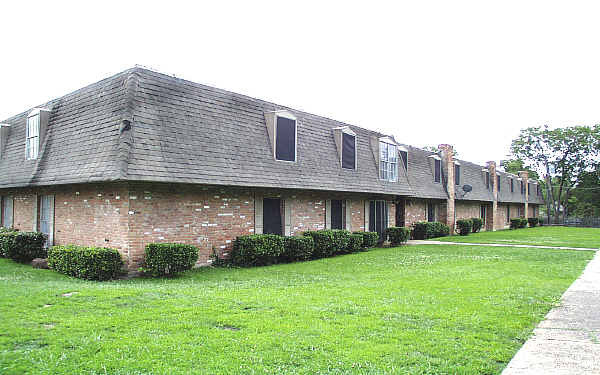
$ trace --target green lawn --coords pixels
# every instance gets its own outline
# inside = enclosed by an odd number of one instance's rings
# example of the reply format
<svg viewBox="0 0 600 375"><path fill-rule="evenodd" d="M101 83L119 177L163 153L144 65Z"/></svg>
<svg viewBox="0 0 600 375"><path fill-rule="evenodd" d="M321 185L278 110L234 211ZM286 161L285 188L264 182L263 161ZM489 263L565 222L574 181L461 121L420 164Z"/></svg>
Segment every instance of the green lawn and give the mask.
<svg viewBox="0 0 600 375"><path fill-rule="evenodd" d="M514 230L504 230L492 232L482 232L471 234L467 236L455 236L432 239L453 242L482 243L518 244L569 247L592 248L600 248L600 228L580 228L572 227L544 226L533 228L525 228Z"/></svg>
<svg viewBox="0 0 600 375"><path fill-rule="evenodd" d="M135 279L101 283L84 281L0 259L0 374L40 373L45 374L184 374L193 373L222 374L499 374L534 328L593 257L593 252L555 251L529 249L426 245L384 249L309 262L250 269L221 269L207 268L191 271L176 279Z"/></svg>

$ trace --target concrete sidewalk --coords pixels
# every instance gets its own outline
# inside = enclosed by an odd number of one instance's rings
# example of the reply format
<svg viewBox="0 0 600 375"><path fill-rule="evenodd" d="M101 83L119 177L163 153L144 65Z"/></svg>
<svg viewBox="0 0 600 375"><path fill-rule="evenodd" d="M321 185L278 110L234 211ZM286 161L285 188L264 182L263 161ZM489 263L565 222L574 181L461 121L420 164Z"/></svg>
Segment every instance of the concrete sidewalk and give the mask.
<svg viewBox="0 0 600 375"><path fill-rule="evenodd" d="M506 247L529 248L551 249L562 250L592 251L598 251L598 248L582 248L566 247L546 246L534 245L512 244L500 244L492 243L488 244L480 243L472 243L450 242L441 241L423 240L410 240L406 243L409 245L430 245L434 244L439 245L466 245L477 246L500 247Z"/></svg>
<svg viewBox="0 0 600 375"><path fill-rule="evenodd" d="M595 257L588 264L582 275L576 280L562 296L560 306L551 310L533 332L533 336L528 340L512 359L502 374L506 375L537 374L600 374L600 254L596 253Z"/></svg>

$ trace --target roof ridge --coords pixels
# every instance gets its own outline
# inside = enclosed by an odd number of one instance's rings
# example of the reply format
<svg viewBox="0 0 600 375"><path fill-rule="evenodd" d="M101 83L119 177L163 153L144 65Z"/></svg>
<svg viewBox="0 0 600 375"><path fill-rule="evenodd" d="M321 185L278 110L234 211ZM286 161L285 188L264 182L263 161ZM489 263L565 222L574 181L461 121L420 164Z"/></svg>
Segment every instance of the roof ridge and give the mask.
<svg viewBox="0 0 600 375"><path fill-rule="evenodd" d="M117 180L125 180L128 176L129 160L134 140L132 132L132 125L134 121L134 113L137 103L135 98L139 85L139 72L137 67L129 70L128 75L123 82L124 93L121 105L121 119L119 125L119 131L117 149Z"/></svg>

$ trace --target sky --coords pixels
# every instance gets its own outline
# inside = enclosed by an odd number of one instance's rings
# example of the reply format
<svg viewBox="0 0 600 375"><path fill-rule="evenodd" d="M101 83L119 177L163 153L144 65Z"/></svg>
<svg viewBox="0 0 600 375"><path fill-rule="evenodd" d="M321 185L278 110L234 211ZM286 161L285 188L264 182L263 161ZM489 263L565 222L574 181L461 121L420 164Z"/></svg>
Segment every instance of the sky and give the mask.
<svg viewBox="0 0 600 375"><path fill-rule="evenodd" d="M0 62L0 116L2 120L138 64L185 79L206 84L393 135L400 142L420 147L449 143L455 146L460 158L478 163L505 158L520 129L546 124L555 127L600 124L600 22L600 1L569 1L375 1L209 1L181 2L125 1L77 2L37 1L4 1L1 7Z"/></svg>

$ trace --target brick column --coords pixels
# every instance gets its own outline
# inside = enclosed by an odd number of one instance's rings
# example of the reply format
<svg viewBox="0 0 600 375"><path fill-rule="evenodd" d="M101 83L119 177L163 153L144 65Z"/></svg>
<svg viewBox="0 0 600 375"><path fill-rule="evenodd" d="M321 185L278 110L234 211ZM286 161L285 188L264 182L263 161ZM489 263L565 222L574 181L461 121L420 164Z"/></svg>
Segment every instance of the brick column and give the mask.
<svg viewBox="0 0 600 375"><path fill-rule="evenodd" d="M448 196L446 206L445 224L449 226L451 235L455 233L455 180L454 155L453 146L448 144L440 144L437 148L441 151L442 167L443 173L446 177L446 189Z"/></svg>
<svg viewBox="0 0 600 375"><path fill-rule="evenodd" d="M485 229L495 231L498 224L498 193L497 176L496 165L495 161L487 161L487 167L490 174L490 182L492 189L492 195L493 199L492 204L491 223Z"/></svg>
<svg viewBox="0 0 600 375"><path fill-rule="evenodd" d="M528 219L528 197L529 193L528 188L528 171L520 171L519 173L519 177L521 178L524 185L525 194L524 213L524 217Z"/></svg>

